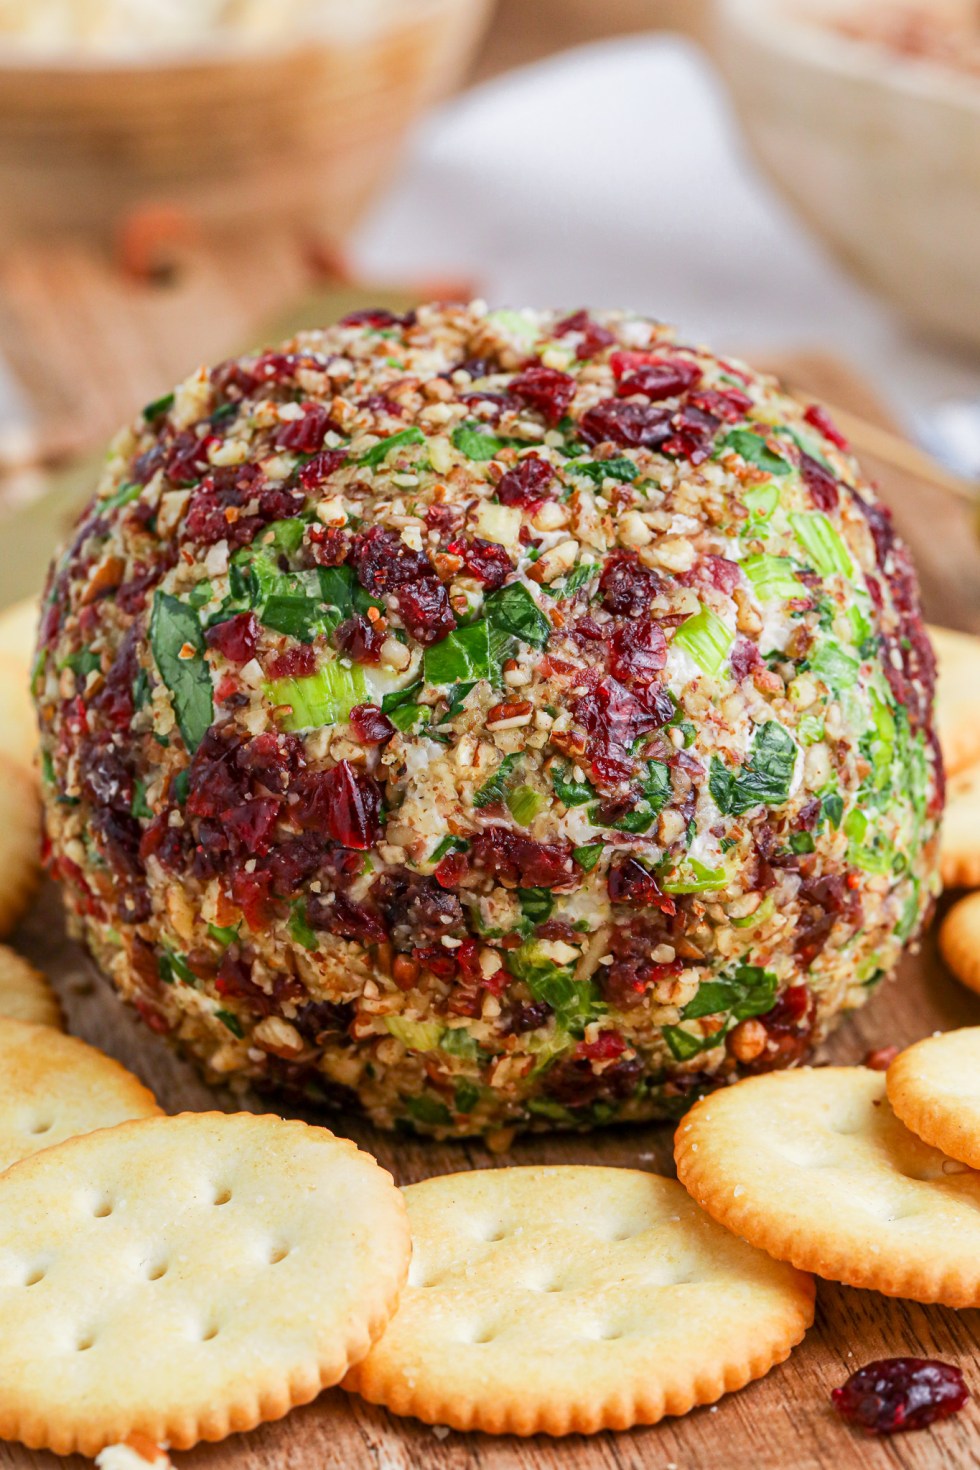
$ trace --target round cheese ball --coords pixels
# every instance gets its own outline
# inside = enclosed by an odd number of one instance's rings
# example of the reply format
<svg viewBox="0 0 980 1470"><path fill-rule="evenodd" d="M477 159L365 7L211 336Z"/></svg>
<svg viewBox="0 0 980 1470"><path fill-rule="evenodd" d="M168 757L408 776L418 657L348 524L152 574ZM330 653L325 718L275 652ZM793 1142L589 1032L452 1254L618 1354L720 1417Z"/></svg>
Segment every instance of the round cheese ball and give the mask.
<svg viewBox="0 0 980 1470"><path fill-rule="evenodd" d="M215 1079L240 1080L445 1135L677 1116L697 1093L741 1075L796 1063L893 968L933 898L943 774L932 719L934 668L908 554L832 421L741 364L680 343L666 326L631 313L489 311L478 305L359 312L332 327L195 374L115 438L97 492L49 577L34 686L41 725L50 871L61 880L76 928L107 975L155 1031L169 1035Z"/></svg>

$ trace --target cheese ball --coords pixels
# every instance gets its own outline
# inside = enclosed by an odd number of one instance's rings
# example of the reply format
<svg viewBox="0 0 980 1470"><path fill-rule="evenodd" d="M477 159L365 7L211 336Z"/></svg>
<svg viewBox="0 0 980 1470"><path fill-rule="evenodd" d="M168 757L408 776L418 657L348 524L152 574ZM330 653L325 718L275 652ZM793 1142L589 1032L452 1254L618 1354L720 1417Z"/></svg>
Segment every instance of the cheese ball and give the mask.
<svg viewBox="0 0 980 1470"><path fill-rule="evenodd" d="M247 1083L443 1136L675 1117L704 1089L802 1060L842 1013L863 1003L917 933L934 895L943 772L933 722L934 664L908 554L832 421L744 365L681 343L665 325L627 312L489 311L481 303L359 312L328 328L194 374L114 439L95 496L49 575L33 683L41 727L49 870L61 881L74 927L120 994L218 1081Z"/></svg>

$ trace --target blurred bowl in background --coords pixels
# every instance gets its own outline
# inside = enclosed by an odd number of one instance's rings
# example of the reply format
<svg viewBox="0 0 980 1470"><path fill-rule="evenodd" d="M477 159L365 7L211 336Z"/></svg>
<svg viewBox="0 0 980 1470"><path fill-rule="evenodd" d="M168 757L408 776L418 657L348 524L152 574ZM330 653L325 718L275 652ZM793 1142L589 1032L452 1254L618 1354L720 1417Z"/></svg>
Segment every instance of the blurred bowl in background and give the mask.
<svg viewBox="0 0 980 1470"><path fill-rule="evenodd" d="M112 244L134 219L168 210L205 237L259 219L295 220L311 235L331 243L341 241L397 160L400 141L418 113L452 89L466 70L489 11L488 0L351 0L353 24L295 33L257 47L212 43L190 51L100 55L79 51L49 56L5 40L0 49L0 245L35 236L70 233Z"/></svg>
<svg viewBox="0 0 980 1470"><path fill-rule="evenodd" d="M497 19L486 39L476 66L476 80L481 80L519 65L529 64L555 52L613 36L662 29L678 30L696 37L703 33L708 16L709 0L498 0Z"/></svg>
<svg viewBox="0 0 980 1470"><path fill-rule="evenodd" d="M917 324L958 342L980 349L980 80L957 67L914 57L843 34L834 27L842 20L852 29L866 12L871 25L887 0L716 0L714 52L732 90L736 108L757 158L812 226L866 282L894 299ZM972 0L929 0L929 20L967 18Z"/></svg>

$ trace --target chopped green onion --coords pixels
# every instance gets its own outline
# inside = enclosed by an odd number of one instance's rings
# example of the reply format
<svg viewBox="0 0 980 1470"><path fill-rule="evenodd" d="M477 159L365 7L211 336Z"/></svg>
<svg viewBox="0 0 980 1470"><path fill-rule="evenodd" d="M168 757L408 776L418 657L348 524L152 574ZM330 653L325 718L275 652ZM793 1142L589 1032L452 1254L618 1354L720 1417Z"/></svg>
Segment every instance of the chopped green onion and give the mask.
<svg viewBox="0 0 980 1470"><path fill-rule="evenodd" d="M723 867L715 869L710 868L690 857L675 870L676 877L669 880L661 879L660 886L664 892L677 895L705 892L724 887L728 880L727 870Z"/></svg>
<svg viewBox="0 0 980 1470"><path fill-rule="evenodd" d="M700 611L687 619L677 630L673 642L687 652L698 666L711 676L717 674L723 666L734 640L734 635L720 618L709 609L702 607Z"/></svg>
<svg viewBox="0 0 980 1470"><path fill-rule="evenodd" d="M790 558L764 554L750 555L741 563L742 569L750 581L760 600L764 602L777 599L789 599L807 596L807 589L794 575L794 564Z"/></svg>
<svg viewBox="0 0 980 1470"><path fill-rule="evenodd" d="M288 926L290 937L297 943L309 951L316 951L319 947L319 941L317 935L310 925L307 918L305 901L301 898L292 901Z"/></svg>
<svg viewBox="0 0 980 1470"><path fill-rule="evenodd" d="M546 797L529 785L521 785L507 795L506 803L515 821L521 826L529 826L546 803Z"/></svg>
<svg viewBox="0 0 980 1470"><path fill-rule="evenodd" d="M331 661L323 665L315 674L304 678L287 678L271 681L265 686L267 696L274 706L289 706L290 713L279 721L283 731L295 732L338 723L347 719L354 706L366 700L367 688L363 669L359 664L346 667L338 662Z"/></svg>
<svg viewBox="0 0 980 1470"><path fill-rule="evenodd" d="M413 1020L399 1016L390 1015L385 1018L385 1025L390 1034L411 1050L422 1052L432 1051L438 1048L443 1027L437 1020L423 1021Z"/></svg>
<svg viewBox="0 0 980 1470"><path fill-rule="evenodd" d="M848 577L852 576L854 569L851 557L840 535L827 516L822 512L802 513L793 511L788 518L796 538L808 553L817 571L824 576L838 574Z"/></svg>

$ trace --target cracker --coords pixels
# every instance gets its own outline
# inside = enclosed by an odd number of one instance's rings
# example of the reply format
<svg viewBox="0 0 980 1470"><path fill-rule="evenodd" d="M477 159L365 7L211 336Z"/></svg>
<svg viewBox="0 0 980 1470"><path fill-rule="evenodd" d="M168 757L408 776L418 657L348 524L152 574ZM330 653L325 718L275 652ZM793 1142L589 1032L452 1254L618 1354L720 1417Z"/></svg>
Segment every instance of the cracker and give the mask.
<svg viewBox="0 0 980 1470"><path fill-rule="evenodd" d="M980 1027L968 1027L923 1039L898 1055L886 1072L887 1095L895 1114L916 1135L953 1159L980 1171Z"/></svg>
<svg viewBox="0 0 980 1470"><path fill-rule="evenodd" d="M0 1017L62 1029L62 1015L59 1001L48 980L21 955L8 946L0 944Z"/></svg>
<svg viewBox="0 0 980 1470"><path fill-rule="evenodd" d="M37 1155L0 1176L0 1435L39 1449L90 1454L137 1434L178 1450L277 1418L336 1382L384 1330L407 1274L410 1240L404 1204L391 1179L369 1155L322 1129L268 1115L206 1113L140 1120L72 1140Z"/></svg>
<svg viewBox="0 0 980 1470"><path fill-rule="evenodd" d="M0 655L15 661L28 673L33 663L40 616L40 605L38 597L28 597L3 609L0 613Z"/></svg>
<svg viewBox="0 0 980 1470"><path fill-rule="evenodd" d="M949 909L940 926L938 939L940 952L948 967L963 984L980 993L980 893L972 893L958 901Z"/></svg>
<svg viewBox="0 0 980 1470"><path fill-rule="evenodd" d="M14 761L0 753L0 940L8 937L26 911L36 891L40 876L40 804L35 784L28 773Z"/></svg>
<svg viewBox="0 0 980 1470"><path fill-rule="evenodd" d="M20 765L36 779L36 755L38 744L38 731L37 720L29 686L29 671L9 655L0 652L0 752Z"/></svg>
<svg viewBox="0 0 980 1470"><path fill-rule="evenodd" d="M940 843L940 868L944 885L948 887L980 887L980 762L961 771L950 780L947 787L946 804Z"/></svg>
<svg viewBox="0 0 980 1470"><path fill-rule="evenodd" d="M813 1317L813 1282L723 1233L696 1208L673 1180L627 1169L560 1166L491 1169L431 1179L404 1189L415 1247L408 1285L386 1335L346 1379L343 1386L397 1413L462 1430L551 1435L625 1428L687 1411L763 1375L799 1342Z"/></svg>
<svg viewBox="0 0 980 1470"><path fill-rule="evenodd" d="M701 1099L678 1127L674 1146L679 1176L688 1190L716 1221L775 1257L826 1278L896 1296L955 1307L980 1306L980 1177L917 1138L896 1117L886 1098L884 1074L863 1068L829 1067L778 1072L749 1079Z"/></svg>
<svg viewBox="0 0 980 1470"><path fill-rule="evenodd" d="M980 637L930 625L928 630L938 661L938 678L936 708L937 727L947 773L953 774L980 760Z"/></svg>
<svg viewBox="0 0 980 1470"><path fill-rule="evenodd" d="M159 1114L160 1110L149 1090L120 1064L79 1039L62 1034L48 1026L0 1018L0 1170L67 1139L131 1119Z"/></svg>

